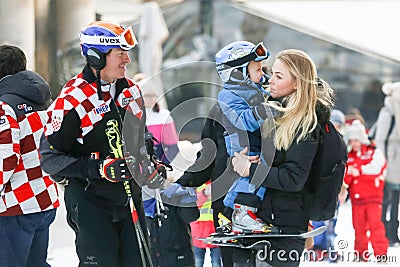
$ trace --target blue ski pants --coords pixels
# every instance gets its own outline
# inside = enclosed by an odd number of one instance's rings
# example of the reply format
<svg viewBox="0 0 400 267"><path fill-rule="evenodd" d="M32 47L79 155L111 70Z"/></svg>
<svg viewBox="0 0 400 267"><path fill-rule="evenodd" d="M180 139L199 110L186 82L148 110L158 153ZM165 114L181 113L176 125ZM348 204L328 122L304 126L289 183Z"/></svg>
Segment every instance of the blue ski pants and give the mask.
<svg viewBox="0 0 400 267"><path fill-rule="evenodd" d="M28 266L41 267L49 267L50 265L46 263L47 257L47 252L49 240L49 230L50 224L54 221L56 213L56 209L52 209L52 210L23 215L11 216L0 216L0 267L24 267Z"/></svg>

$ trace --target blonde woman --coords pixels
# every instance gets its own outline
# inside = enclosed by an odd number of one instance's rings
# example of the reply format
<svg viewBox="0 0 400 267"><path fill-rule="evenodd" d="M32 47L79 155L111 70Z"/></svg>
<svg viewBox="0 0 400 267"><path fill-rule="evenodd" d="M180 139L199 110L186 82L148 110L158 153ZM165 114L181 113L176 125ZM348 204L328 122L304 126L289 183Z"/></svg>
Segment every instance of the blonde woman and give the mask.
<svg viewBox="0 0 400 267"><path fill-rule="evenodd" d="M270 146L263 146L262 153L264 157L275 154L271 167L255 159L247 156L243 153L236 153L233 159L234 170L242 175L248 175L254 179L261 179L261 185L266 187L265 197L257 214L266 223L279 227L283 232L290 233L307 232L309 217L306 202L308 180L313 174L313 160L316 154L318 146L318 135L317 124L327 122L333 105L332 90L326 83L318 78L314 62L304 51L289 49L280 52L273 63L271 77L269 81L271 98L268 102L271 107L282 112L282 116L275 119L274 135L272 141L275 147L275 151L264 149ZM305 241L300 239L271 239L272 246L263 259L268 264L272 266L298 266ZM263 132L263 139L267 142L271 137L271 127L264 127L269 130Z"/></svg>

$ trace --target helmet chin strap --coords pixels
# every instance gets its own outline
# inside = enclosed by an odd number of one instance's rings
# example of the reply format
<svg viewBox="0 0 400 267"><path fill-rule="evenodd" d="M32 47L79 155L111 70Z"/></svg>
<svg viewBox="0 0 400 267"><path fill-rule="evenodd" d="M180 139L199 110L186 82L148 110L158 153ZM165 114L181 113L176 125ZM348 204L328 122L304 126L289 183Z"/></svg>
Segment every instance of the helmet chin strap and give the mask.
<svg viewBox="0 0 400 267"><path fill-rule="evenodd" d="M269 76L265 74L260 78L260 79L259 83L256 84L260 91L264 94L268 96L270 96L270 93L266 90L264 89L263 85L265 86L269 84L268 82L269 78Z"/></svg>
<svg viewBox="0 0 400 267"><path fill-rule="evenodd" d="M96 80L97 88L98 98L99 100L103 100L103 98L101 88L101 84L100 69L96 69Z"/></svg>

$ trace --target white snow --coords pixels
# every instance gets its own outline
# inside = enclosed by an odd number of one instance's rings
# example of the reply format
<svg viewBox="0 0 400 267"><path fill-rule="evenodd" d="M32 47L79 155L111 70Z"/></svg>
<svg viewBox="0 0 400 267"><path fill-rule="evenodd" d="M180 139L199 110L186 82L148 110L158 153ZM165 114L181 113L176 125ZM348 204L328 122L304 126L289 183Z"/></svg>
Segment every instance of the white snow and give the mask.
<svg viewBox="0 0 400 267"><path fill-rule="evenodd" d="M52 225L50 231L50 239L48 261L52 267L65 267L78 266L78 260L75 252L74 239L75 237L73 232L66 222L66 215L62 191L60 190L61 207L58 209L56 219ZM344 250L336 248L338 252L346 252L351 250L354 242L354 232L351 220L351 205L349 202L340 207L336 231L338 235L335 244L346 244L349 246ZM384 266L399 266L400 260L400 247L396 248L389 248L388 254L391 258L391 261ZM372 262L362 263L356 263L345 261L339 261L340 266L366 266L370 267L375 266L381 266L382 264ZM300 266L302 267L309 266L331 266L331 264L327 262L302 262ZM203 266L211 266L209 254L207 252L206 257L206 264Z"/></svg>
<svg viewBox="0 0 400 267"><path fill-rule="evenodd" d="M53 267L65 267L78 266L78 260L75 251L74 241L75 237L74 233L67 224L65 207L63 199L63 191L59 189L61 206L58 210L55 222L51 225L50 232L50 239L48 261ZM347 202L339 208L338 218L336 228L337 236L335 240L336 245L335 250L341 254L345 255L353 249L354 235L354 231L352 226L351 211L351 203ZM175 170L171 175L175 179L180 176L183 171L195 160L194 156L200 148L200 144L180 141L179 144L181 155L172 162ZM395 248L389 248L388 254L391 261L386 264L386 266L399 266L400 260L400 247ZM339 261L340 266L379 266L383 264L374 263L373 261L365 263L354 263L347 260ZM300 267L317 266L327 266L332 264L326 262L301 262ZM211 263L209 253L207 252L204 267L210 267Z"/></svg>
<svg viewBox="0 0 400 267"><path fill-rule="evenodd" d="M52 225L50 231L50 239L48 261L51 266L56 267L65 267L78 266L78 260L75 252L74 239L74 234L66 222L66 215L62 192L60 192L61 206L58 210L55 222ZM349 202L339 208L339 214L336 228L337 236L335 244L347 244L348 246L345 250L335 249L339 252L346 252L351 250L354 242L354 232L351 220L351 205ZM399 266L400 260L400 247L396 248L389 248L388 255L392 257L391 262L386 264L385 266ZM340 266L368 266L370 267L383 265L374 262L362 263L356 263L345 261L339 261ZM302 262L300 266L302 267L309 266L331 266L331 264L327 262ZM211 266L209 254L207 252L205 266Z"/></svg>

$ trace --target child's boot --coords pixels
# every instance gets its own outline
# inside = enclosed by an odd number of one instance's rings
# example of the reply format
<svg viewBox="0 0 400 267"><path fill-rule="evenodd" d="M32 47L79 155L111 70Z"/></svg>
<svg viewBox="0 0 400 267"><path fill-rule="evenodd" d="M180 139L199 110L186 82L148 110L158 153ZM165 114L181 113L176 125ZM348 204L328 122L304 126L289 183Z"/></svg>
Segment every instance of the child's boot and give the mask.
<svg viewBox="0 0 400 267"><path fill-rule="evenodd" d="M261 219L256 216L257 208L235 203L234 205L234 209L232 217L232 232L237 233L271 233L271 226L262 221Z"/></svg>

